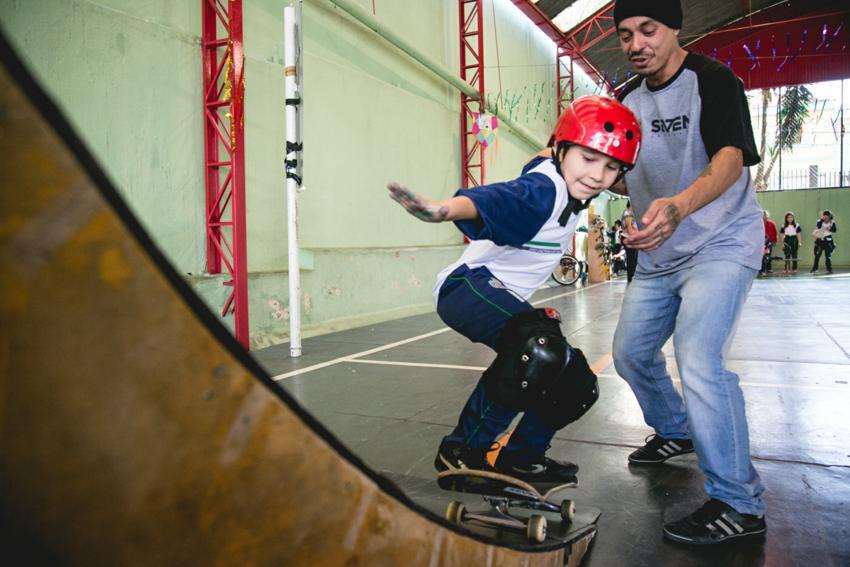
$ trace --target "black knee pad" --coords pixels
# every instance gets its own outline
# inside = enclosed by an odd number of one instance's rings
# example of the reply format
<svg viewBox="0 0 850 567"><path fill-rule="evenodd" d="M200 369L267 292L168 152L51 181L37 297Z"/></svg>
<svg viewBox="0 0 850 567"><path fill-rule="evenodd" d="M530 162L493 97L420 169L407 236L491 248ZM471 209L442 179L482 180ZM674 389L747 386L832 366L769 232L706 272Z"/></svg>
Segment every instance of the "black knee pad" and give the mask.
<svg viewBox="0 0 850 567"><path fill-rule="evenodd" d="M484 374L485 386L488 398L515 411L526 411L556 379L565 367L568 347L560 327L560 315L553 309L536 309L515 315L509 320L499 337L496 347L497 357Z"/></svg>
<svg viewBox="0 0 850 567"><path fill-rule="evenodd" d="M546 425L556 430L560 429L584 415L597 400L599 395L598 381L581 350L574 348L566 366L559 375L542 394L529 408L536 413Z"/></svg>

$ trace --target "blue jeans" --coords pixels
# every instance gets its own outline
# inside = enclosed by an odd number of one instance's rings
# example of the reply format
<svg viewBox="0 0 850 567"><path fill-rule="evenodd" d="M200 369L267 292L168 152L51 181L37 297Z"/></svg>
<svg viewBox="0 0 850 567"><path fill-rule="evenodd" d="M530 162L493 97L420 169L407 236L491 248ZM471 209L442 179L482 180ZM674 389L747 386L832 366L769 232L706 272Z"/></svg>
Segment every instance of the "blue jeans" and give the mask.
<svg viewBox="0 0 850 567"><path fill-rule="evenodd" d="M472 341L485 344L494 349L501 331L507 322L514 314L532 310L533 306L513 292L505 288L485 266L470 270L466 265L461 265L449 275L440 290L437 308L438 314L447 325ZM518 412L499 404L488 397L483 379L480 379L462 411L455 429L443 439L444 443L480 449L489 449L500 434L506 430ZM532 412L525 412L500 457L509 459L513 462L532 462L546 451L556 431L546 425Z"/></svg>
<svg viewBox="0 0 850 567"><path fill-rule="evenodd" d="M725 361L741 311L757 271L729 261L714 261L700 264L660 277L635 279L627 290L614 340L613 353L616 370L630 385L643 412L646 423L665 439L693 439L700 467L706 477L705 490L709 497L725 502L741 513L764 514L763 486L751 460L744 398L739 383L739 377L725 368ZM681 376L684 401L675 389L661 349L672 334L674 342L676 361Z"/></svg>

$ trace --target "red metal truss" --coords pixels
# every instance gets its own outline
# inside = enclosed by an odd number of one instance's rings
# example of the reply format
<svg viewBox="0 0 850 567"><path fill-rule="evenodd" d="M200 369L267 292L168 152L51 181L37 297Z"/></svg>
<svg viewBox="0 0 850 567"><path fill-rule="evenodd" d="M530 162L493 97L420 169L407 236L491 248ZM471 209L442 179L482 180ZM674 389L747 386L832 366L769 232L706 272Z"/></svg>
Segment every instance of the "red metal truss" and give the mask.
<svg viewBox="0 0 850 567"><path fill-rule="evenodd" d="M578 53L585 51L616 31L613 14L614 3L612 2L601 8L592 16L580 25L569 32L566 37L565 44Z"/></svg>
<svg viewBox="0 0 850 567"><path fill-rule="evenodd" d="M483 17L482 0L458 0L459 26L460 77L478 91L478 99L473 98L461 92L461 120L462 186L466 188L483 184L485 180L485 172L484 149L473 133L474 119L473 112L485 112L484 101L484 68Z"/></svg>
<svg viewBox="0 0 850 567"><path fill-rule="evenodd" d="M604 6L578 27L566 34L556 27L545 13L540 10L532 0L511 0L517 7L551 39L555 42L559 49L557 57L559 66L562 57L569 57L592 78L597 82L605 80L603 74L584 56L584 51L597 43L615 31L613 23L613 1ZM559 101L564 98L566 94L559 91Z"/></svg>
<svg viewBox="0 0 850 567"><path fill-rule="evenodd" d="M613 86L609 78L599 71L584 55L585 51L616 31L613 18L614 3L612 2L601 8L587 20L568 34L562 44L569 50L571 58L590 76L598 82L604 82L604 87L610 91Z"/></svg>
<svg viewBox="0 0 850 567"><path fill-rule="evenodd" d="M573 59L570 55L570 49L559 45L557 48L556 64L557 68L557 109L559 117L574 98L574 74Z"/></svg>
<svg viewBox="0 0 850 567"><path fill-rule="evenodd" d="M221 273L223 265L231 278L223 284L232 288L221 313L224 318L230 311L234 313L236 339L245 349L249 348L248 299L245 192L244 127L244 61L242 27L242 0L202 0L202 48L203 52L204 142L206 213L207 272L211 274Z"/></svg>

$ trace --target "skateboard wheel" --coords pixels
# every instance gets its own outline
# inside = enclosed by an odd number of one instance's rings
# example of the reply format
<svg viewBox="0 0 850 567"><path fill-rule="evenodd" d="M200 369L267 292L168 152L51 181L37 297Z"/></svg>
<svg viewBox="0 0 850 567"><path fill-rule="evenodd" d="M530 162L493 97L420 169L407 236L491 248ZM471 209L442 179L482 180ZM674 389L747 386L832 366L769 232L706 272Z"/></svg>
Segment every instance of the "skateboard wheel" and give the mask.
<svg viewBox="0 0 850 567"><path fill-rule="evenodd" d="M544 516L538 515L532 515L529 519L527 526L527 536L529 540L533 540L541 543L546 540L547 528L547 520Z"/></svg>
<svg viewBox="0 0 850 567"><path fill-rule="evenodd" d="M463 503L456 501L451 501L447 508L445 516L446 520L455 524L461 524L464 518L466 511L465 505Z"/></svg>
<svg viewBox="0 0 850 567"><path fill-rule="evenodd" d="M569 499L566 499L561 502L560 509L560 514L563 521L567 522L571 522L574 516L575 512L575 502Z"/></svg>

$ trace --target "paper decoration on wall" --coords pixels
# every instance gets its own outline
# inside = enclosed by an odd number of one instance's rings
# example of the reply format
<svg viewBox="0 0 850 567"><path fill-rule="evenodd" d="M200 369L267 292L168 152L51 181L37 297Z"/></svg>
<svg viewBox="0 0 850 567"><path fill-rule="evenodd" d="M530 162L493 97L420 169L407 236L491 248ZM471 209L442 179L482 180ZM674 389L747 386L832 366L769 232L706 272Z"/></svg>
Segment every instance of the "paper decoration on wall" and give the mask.
<svg viewBox="0 0 850 567"><path fill-rule="evenodd" d="M498 130L498 120L496 116L485 113L473 113L474 122L473 127L473 133L483 148L485 148L495 142Z"/></svg>

